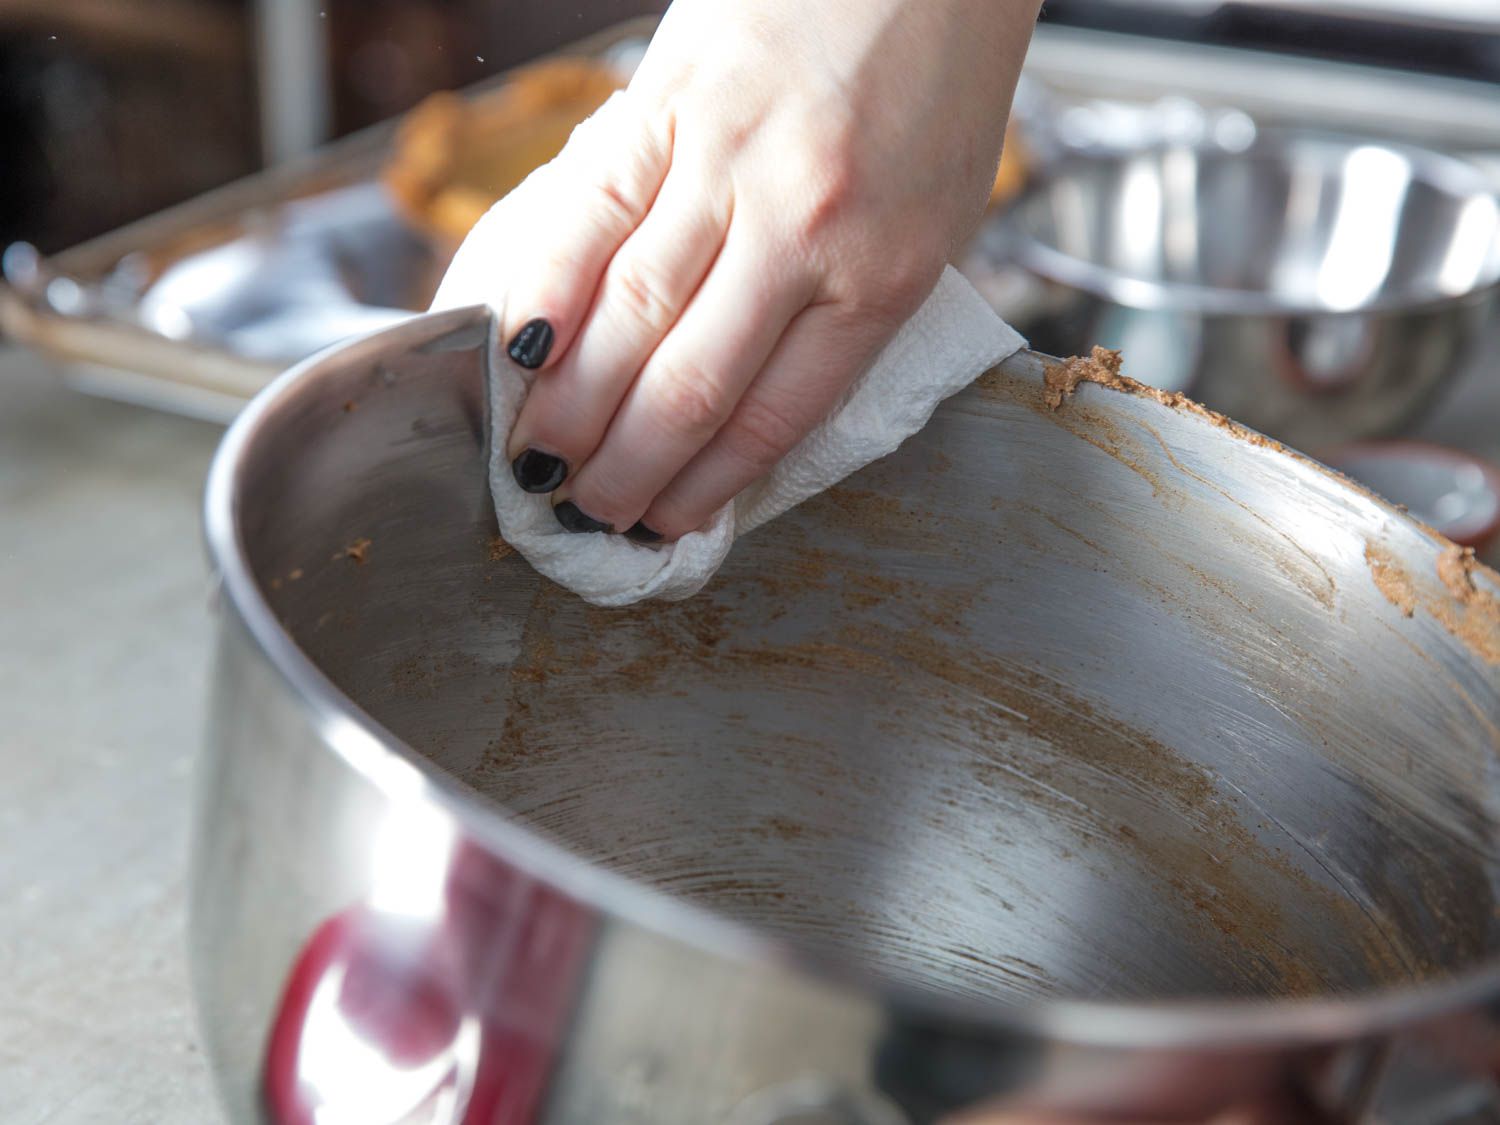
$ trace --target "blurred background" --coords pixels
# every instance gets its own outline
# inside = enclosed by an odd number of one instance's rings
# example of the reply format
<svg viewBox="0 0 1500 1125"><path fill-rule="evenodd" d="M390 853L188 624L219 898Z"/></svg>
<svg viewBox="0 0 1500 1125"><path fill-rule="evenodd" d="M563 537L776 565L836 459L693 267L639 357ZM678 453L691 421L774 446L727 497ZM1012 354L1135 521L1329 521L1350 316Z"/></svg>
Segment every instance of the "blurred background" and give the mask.
<svg viewBox="0 0 1500 1125"><path fill-rule="evenodd" d="M27 240L45 251L59 250L329 140L404 111L432 91L463 86L629 17L665 8L644 0L582 0L566 4L497 0L3 0L0 4L0 133L8 172L0 183L0 241Z"/></svg>
<svg viewBox="0 0 1500 1125"><path fill-rule="evenodd" d="M530 0L0 0L0 135L8 170L0 183L0 243L23 238L50 253L306 149L400 113L434 90L461 87L623 20L666 8L653 0L574 0L563 4ZM1259 0L1049 0L1042 19L1049 24L1153 36L1168 41L1235 46L1491 81L1500 80L1499 16L1491 0Z"/></svg>
<svg viewBox="0 0 1500 1125"><path fill-rule="evenodd" d="M192 1023L182 935L190 775L199 740L211 634L197 517L203 477L225 422L286 365L328 343L421 310L461 234L491 200L557 149L570 128L628 75L664 4L638 0L0 0L0 768L0 979L6 980L0 1047L0 1122L209 1122L216 1113ZM1495 562L1500 530L1500 0L1049 0L1030 52L989 214L957 264L1038 349L1083 354L1095 342L1124 349L1126 373L1200 400L1343 469Z"/></svg>
<svg viewBox="0 0 1500 1125"><path fill-rule="evenodd" d="M664 3L640 0L0 0L0 128L9 174L0 181L0 332L50 358L74 386L224 421L280 368L330 342L424 308L455 245L484 208L559 147L572 127L628 76ZM1500 160L1500 9L1490 0L1048 0L1023 79L988 219L959 265L1038 348L1066 355L1097 342L1126 350L1128 373L1199 400L1318 456L1350 441L1399 436L1448 389L1474 348L1499 253L1488 245ZM1167 232L1192 227L1202 236L1172 243Z"/></svg>

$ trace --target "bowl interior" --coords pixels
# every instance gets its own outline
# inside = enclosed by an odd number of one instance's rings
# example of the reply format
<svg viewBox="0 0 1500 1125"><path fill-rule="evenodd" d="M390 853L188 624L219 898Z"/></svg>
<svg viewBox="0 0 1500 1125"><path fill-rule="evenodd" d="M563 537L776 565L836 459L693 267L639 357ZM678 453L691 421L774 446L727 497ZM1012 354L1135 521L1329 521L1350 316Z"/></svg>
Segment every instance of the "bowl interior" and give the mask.
<svg viewBox="0 0 1500 1125"><path fill-rule="evenodd" d="M1269 133L1241 152L1173 145L1128 154L1073 156L1051 172L1020 201L1011 216L1031 266L1096 293L1134 284L1170 286L1179 305L1235 305L1235 297L1259 296L1267 305L1309 314L1428 303L1464 295L1492 284L1500 274L1500 211L1493 189L1474 168L1438 154L1340 138L1294 133Z"/></svg>
<svg viewBox="0 0 1500 1125"><path fill-rule="evenodd" d="M687 602L598 610L541 580L496 538L484 483L480 353L416 338L408 325L402 349L372 361L316 368L283 393L259 424L239 470L239 520L249 562L283 627L347 696L422 756L517 818L601 864L895 981L967 995L1141 998L1339 993L1470 969L1499 950L1496 778L1500 684L1477 636L1442 620L1436 546L1410 523L1312 465L1150 400L1086 385L1061 411L1044 406L1036 361L1020 357L944 407L929 428L891 457L742 541L709 591ZM1391 600L1393 587L1412 598L1412 617Z"/></svg>

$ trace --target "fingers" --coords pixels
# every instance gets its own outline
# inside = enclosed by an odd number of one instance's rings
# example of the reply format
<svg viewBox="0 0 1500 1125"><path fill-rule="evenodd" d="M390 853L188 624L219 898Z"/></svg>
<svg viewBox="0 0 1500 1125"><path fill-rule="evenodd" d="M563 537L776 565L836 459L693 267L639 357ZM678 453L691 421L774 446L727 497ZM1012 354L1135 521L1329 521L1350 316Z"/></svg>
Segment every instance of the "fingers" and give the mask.
<svg viewBox="0 0 1500 1125"><path fill-rule="evenodd" d="M816 305L806 308L792 321L764 368L713 439L660 491L641 518L642 524L670 540L699 527L750 484L764 476L824 418L828 416L856 377L871 363L899 324L871 320L834 305Z"/></svg>
<svg viewBox="0 0 1500 1125"><path fill-rule="evenodd" d="M602 275L614 254L649 213L670 165L671 123L639 113L627 97L617 94L575 130L563 152L501 200L481 219L459 249L434 301L434 309L481 303L490 304L500 317L500 330L512 361L532 371L556 364L567 351L585 319Z"/></svg>
<svg viewBox="0 0 1500 1125"><path fill-rule="evenodd" d="M659 527L636 525L656 497L709 442L729 418L791 321L814 292L814 279L797 267L767 267L763 242L747 228L735 228L702 287L629 386L596 451L584 463L575 480L560 493L559 518L566 524L580 514L588 518L581 530L608 526L648 542L661 537Z"/></svg>
<svg viewBox="0 0 1500 1125"><path fill-rule="evenodd" d="M508 447L517 481L530 491L550 491L594 453L637 375L689 303L720 250L728 220L728 199L719 199L696 170L678 165L669 174L651 210L610 260L583 327L571 349L548 377L535 383L513 429Z"/></svg>

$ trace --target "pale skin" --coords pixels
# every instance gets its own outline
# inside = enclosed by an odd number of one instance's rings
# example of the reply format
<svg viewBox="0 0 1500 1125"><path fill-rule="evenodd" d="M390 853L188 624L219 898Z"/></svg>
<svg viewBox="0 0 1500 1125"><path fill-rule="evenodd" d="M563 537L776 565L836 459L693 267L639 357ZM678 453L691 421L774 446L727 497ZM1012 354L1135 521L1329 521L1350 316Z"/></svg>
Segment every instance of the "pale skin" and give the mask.
<svg viewBox="0 0 1500 1125"><path fill-rule="evenodd" d="M1011 100L1040 0L675 0L630 84L574 133L565 150L490 210L459 253L483 256L512 360L538 373L508 444L517 480L530 491L550 493L561 523L570 530L623 532L639 542L669 541L693 530L769 469L825 416L931 290L945 263L978 223L993 181Z"/></svg>

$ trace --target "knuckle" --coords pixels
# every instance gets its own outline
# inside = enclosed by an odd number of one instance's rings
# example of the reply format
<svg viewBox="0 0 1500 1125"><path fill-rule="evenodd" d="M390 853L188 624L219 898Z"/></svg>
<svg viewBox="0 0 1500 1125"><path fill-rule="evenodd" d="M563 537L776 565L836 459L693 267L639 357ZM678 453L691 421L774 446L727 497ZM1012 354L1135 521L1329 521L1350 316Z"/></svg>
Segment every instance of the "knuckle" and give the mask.
<svg viewBox="0 0 1500 1125"><path fill-rule="evenodd" d="M614 177L608 177L595 184L594 202L597 207L602 226L612 229L633 227L644 208L636 198L636 193L627 185Z"/></svg>
<svg viewBox="0 0 1500 1125"><path fill-rule="evenodd" d="M690 438L705 438L715 432L727 418L730 406L724 401L725 397L709 376L694 365L678 362L659 367L650 389L653 403L664 424L671 433Z"/></svg>
<svg viewBox="0 0 1500 1125"><path fill-rule="evenodd" d="M804 251L815 253L825 248L824 244L835 231L848 223L852 211L858 206L859 186L852 170L839 165L811 170L798 186L797 197L802 201L795 222L795 236Z"/></svg>
<svg viewBox="0 0 1500 1125"><path fill-rule="evenodd" d="M722 436L726 449L735 457L749 466L759 475L769 471L803 436L803 427L791 412L760 397L747 397L740 404Z"/></svg>
<svg viewBox="0 0 1500 1125"><path fill-rule="evenodd" d="M850 131L842 124L821 119L799 123L799 133L807 137L806 143L797 145L782 154L783 170L792 198L800 201L799 215L802 225L811 229L820 229L845 218L850 210L858 205L865 194L865 178L862 173L861 157Z"/></svg>
<svg viewBox="0 0 1500 1125"><path fill-rule="evenodd" d="M665 332L675 318L675 306L664 283L652 273L650 268L637 261L629 261L611 269L609 282L612 303L617 303L641 324L659 333Z"/></svg>

